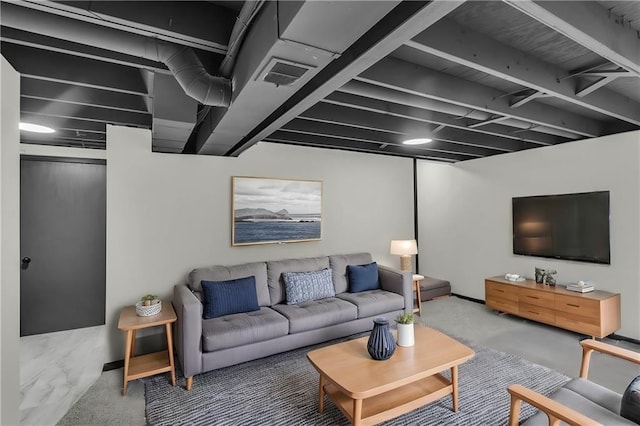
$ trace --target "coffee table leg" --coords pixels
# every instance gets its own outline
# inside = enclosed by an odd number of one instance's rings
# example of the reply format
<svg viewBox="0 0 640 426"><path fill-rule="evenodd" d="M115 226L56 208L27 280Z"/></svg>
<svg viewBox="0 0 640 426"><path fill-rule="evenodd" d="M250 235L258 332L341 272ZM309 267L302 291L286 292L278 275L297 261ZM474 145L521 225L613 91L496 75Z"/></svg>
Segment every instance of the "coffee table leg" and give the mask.
<svg viewBox="0 0 640 426"><path fill-rule="evenodd" d="M324 390L324 386L325 380L323 375L320 375L319 384L319 413L323 413L324 405L324 396L325 394Z"/></svg>
<svg viewBox="0 0 640 426"><path fill-rule="evenodd" d="M456 412L458 411L458 368L457 366L453 366L452 368L451 366L451 379L452 387L453 411Z"/></svg>
<svg viewBox="0 0 640 426"><path fill-rule="evenodd" d="M353 411L354 415L353 416L353 426L357 426L361 424L362 410L362 399L356 399L354 400Z"/></svg>

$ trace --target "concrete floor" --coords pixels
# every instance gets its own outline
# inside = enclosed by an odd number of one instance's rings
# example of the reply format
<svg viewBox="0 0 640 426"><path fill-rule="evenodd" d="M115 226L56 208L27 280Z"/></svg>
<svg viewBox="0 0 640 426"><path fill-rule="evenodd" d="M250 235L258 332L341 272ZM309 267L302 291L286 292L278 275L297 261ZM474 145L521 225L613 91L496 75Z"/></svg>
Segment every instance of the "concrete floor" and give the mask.
<svg viewBox="0 0 640 426"><path fill-rule="evenodd" d="M578 341L584 336L508 315L498 315L481 304L452 297L423 303L422 321L455 337L461 337L501 351L516 354L531 361L561 372L571 377L576 377L579 372L581 357L581 348ZM104 373L82 398L72 407L59 424L66 425L88 425L101 424L144 425L144 389L140 381L130 382L127 397L121 396L122 376L122 369ZM622 393L632 378L640 374L640 366L596 353L592 356L590 375L590 379L618 392ZM627 342L609 341L613 343L640 352L639 346Z"/></svg>

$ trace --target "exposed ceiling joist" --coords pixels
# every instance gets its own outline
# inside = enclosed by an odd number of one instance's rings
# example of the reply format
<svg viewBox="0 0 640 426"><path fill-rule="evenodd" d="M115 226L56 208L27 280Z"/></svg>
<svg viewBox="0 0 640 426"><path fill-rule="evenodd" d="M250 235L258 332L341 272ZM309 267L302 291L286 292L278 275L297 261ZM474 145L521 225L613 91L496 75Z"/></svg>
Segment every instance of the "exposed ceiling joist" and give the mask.
<svg viewBox="0 0 640 426"><path fill-rule="evenodd" d="M461 0L434 0L427 3L421 2L407 2L399 4L393 11L382 19L376 27L372 28L367 37L359 40L348 50L348 54L344 54L335 60L279 108L266 118L228 152L228 155L237 155L250 146L267 136L341 86L352 78L396 49L403 43L451 12L465 2Z"/></svg>
<svg viewBox="0 0 640 426"><path fill-rule="evenodd" d="M120 125L146 128L150 128L152 123L152 118L151 114L117 110L97 107L73 104L61 102L54 102L37 99L27 98L21 98L21 110L26 113L45 115L64 118L78 118L90 121L105 121L109 123Z"/></svg>
<svg viewBox="0 0 640 426"><path fill-rule="evenodd" d="M131 94L81 86L70 87L69 85L52 81L22 77L21 80L21 97L39 99L47 99L53 101L63 102L82 105L95 106L125 111L150 113L148 102L145 101L145 97Z"/></svg>
<svg viewBox="0 0 640 426"><path fill-rule="evenodd" d="M13 44L47 50L55 52L123 65L134 67L144 68L156 72L169 73L167 68L162 62L156 62L142 58L82 44L41 35L4 26L0 30L0 40Z"/></svg>
<svg viewBox="0 0 640 426"><path fill-rule="evenodd" d="M131 33L159 39L221 54L226 54L229 34L235 18L228 9L216 5L209 2L195 1L186 5L178 1L166 1L156 2L150 7L149 2L143 1L44 1L22 0L19 5L25 7Z"/></svg>
<svg viewBox="0 0 640 426"><path fill-rule="evenodd" d="M461 153L447 152L443 150L427 148L424 146L415 146L409 147L396 143L388 143L367 139L349 139L349 145L354 148L367 148L380 151L382 145L385 152L408 153L420 153L421 155L445 159L453 161L462 161L477 158L476 154L471 155ZM303 129L299 130L290 128L283 128L269 137L269 139L283 139L291 141L301 141L310 144L319 146L328 144L336 141L335 136L331 136L323 133L308 132Z"/></svg>
<svg viewBox="0 0 640 426"><path fill-rule="evenodd" d="M454 145L462 152L490 155L500 152L511 152L517 150L521 143L520 141L512 143L511 149L506 149L507 141L500 145L496 139L479 133L468 132L466 136L461 135L460 130L440 128L437 133L432 125L426 125L419 121L411 120L380 113L359 110L343 106L320 103L301 114L300 118L331 124L344 125L370 130L376 130L399 135L399 141L412 137L425 136L440 141L447 142L449 150L454 150ZM466 152L466 147L472 147ZM499 146L491 145L496 142Z"/></svg>
<svg viewBox="0 0 640 426"><path fill-rule="evenodd" d="M443 19L405 44L421 51L483 72L537 91L549 94L563 100L580 106L640 126L640 104L611 90L603 89L590 93L589 97L577 94L575 81L568 79L562 79L568 72L536 58L531 55L494 40L480 33L464 27L449 19Z"/></svg>
<svg viewBox="0 0 640 426"><path fill-rule="evenodd" d="M469 130L471 125L478 121L467 118L455 118L443 113L427 110L416 106L411 102L404 103L397 97L410 96L399 92L392 93L388 90L380 87L381 91L362 93L351 92L347 93L336 92L328 96L323 102L347 106L367 111L378 112L397 117L420 121L462 130ZM487 125L479 128L472 128L474 133L496 136L534 144L539 146L556 144L568 140L560 137L525 130L517 133L509 127L495 125L494 126ZM349 84L349 91L357 86ZM503 143L497 139L496 147ZM502 146L503 149L509 150L508 146ZM346 90L346 85L340 90ZM388 95L397 95L388 97Z"/></svg>
<svg viewBox="0 0 640 426"><path fill-rule="evenodd" d="M18 72L24 76L58 82L139 95L149 95L149 83L142 71L135 68L69 55L28 47L2 43L1 47L3 56L7 58Z"/></svg>
<svg viewBox="0 0 640 426"><path fill-rule="evenodd" d="M394 58L388 57L380 61L356 78L360 81L375 84L412 94L451 103L465 107L526 121L541 126L589 137L595 137L601 135L601 126L594 121L570 112L545 105L526 104L516 109L510 107L508 99L499 90L447 74L429 69Z"/></svg>
<svg viewBox="0 0 640 426"><path fill-rule="evenodd" d="M635 31L617 24L610 19L606 10L595 1L543 1L521 0L503 0L508 4L562 34L617 65L635 73L640 77L640 41Z"/></svg>

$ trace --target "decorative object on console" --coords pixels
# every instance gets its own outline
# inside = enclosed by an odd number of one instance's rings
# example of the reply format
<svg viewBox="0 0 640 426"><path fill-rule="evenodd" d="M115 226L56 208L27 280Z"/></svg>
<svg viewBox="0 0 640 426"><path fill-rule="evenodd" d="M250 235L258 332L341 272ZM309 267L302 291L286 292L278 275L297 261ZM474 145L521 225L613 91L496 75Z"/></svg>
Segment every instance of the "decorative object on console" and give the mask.
<svg viewBox="0 0 640 426"><path fill-rule="evenodd" d="M367 350L371 357L376 360L388 360L393 354L395 352L396 344L395 340L389 328L389 324L387 319L383 317L374 318L374 325L367 343Z"/></svg>
<svg viewBox="0 0 640 426"><path fill-rule="evenodd" d="M413 346L415 342L414 335L414 315L411 313L405 313L396 317L397 329L397 342L398 346L407 347Z"/></svg>
<svg viewBox="0 0 640 426"><path fill-rule="evenodd" d="M546 270L541 268L535 267L535 282L539 284L542 284L544 280L544 277L546 273Z"/></svg>
<svg viewBox="0 0 640 426"><path fill-rule="evenodd" d="M232 228L232 246L292 242L321 240L322 181L302 180L289 180L274 178L233 177Z"/></svg>
<svg viewBox="0 0 640 426"><path fill-rule="evenodd" d="M157 295L148 294L143 296L140 301L135 304L137 316L151 316L160 313L162 308L161 303Z"/></svg>
<svg viewBox="0 0 640 426"><path fill-rule="evenodd" d="M391 240L390 253L394 255L401 255L401 270L412 272L411 256L418 253L416 240Z"/></svg>
<svg viewBox="0 0 640 426"><path fill-rule="evenodd" d="M595 288L591 283L584 281L581 280L577 282L579 283L573 284L569 284L566 286L567 290L573 291L581 293L585 293L590 292L595 290Z"/></svg>
<svg viewBox="0 0 640 426"><path fill-rule="evenodd" d="M557 285L554 277L553 276L554 274L558 274L556 270L547 270L544 275L543 282L546 285L553 286Z"/></svg>

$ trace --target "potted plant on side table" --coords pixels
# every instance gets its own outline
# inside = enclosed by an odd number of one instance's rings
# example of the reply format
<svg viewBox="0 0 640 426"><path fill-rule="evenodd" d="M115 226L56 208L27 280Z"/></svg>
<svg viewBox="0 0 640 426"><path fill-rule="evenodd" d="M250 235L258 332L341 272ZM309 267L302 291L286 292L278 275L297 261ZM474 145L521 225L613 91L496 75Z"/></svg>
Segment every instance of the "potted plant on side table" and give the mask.
<svg viewBox="0 0 640 426"><path fill-rule="evenodd" d="M398 346L408 347L414 345L414 315L411 313L404 313L396 317L397 329L397 342Z"/></svg>
<svg viewBox="0 0 640 426"><path fill-rule="evenodd" d="M136 303L136 312L138 316L149 316L158 314L161 310L161 302L157 295L148 294L143 296L140 301Z"/></svg>

